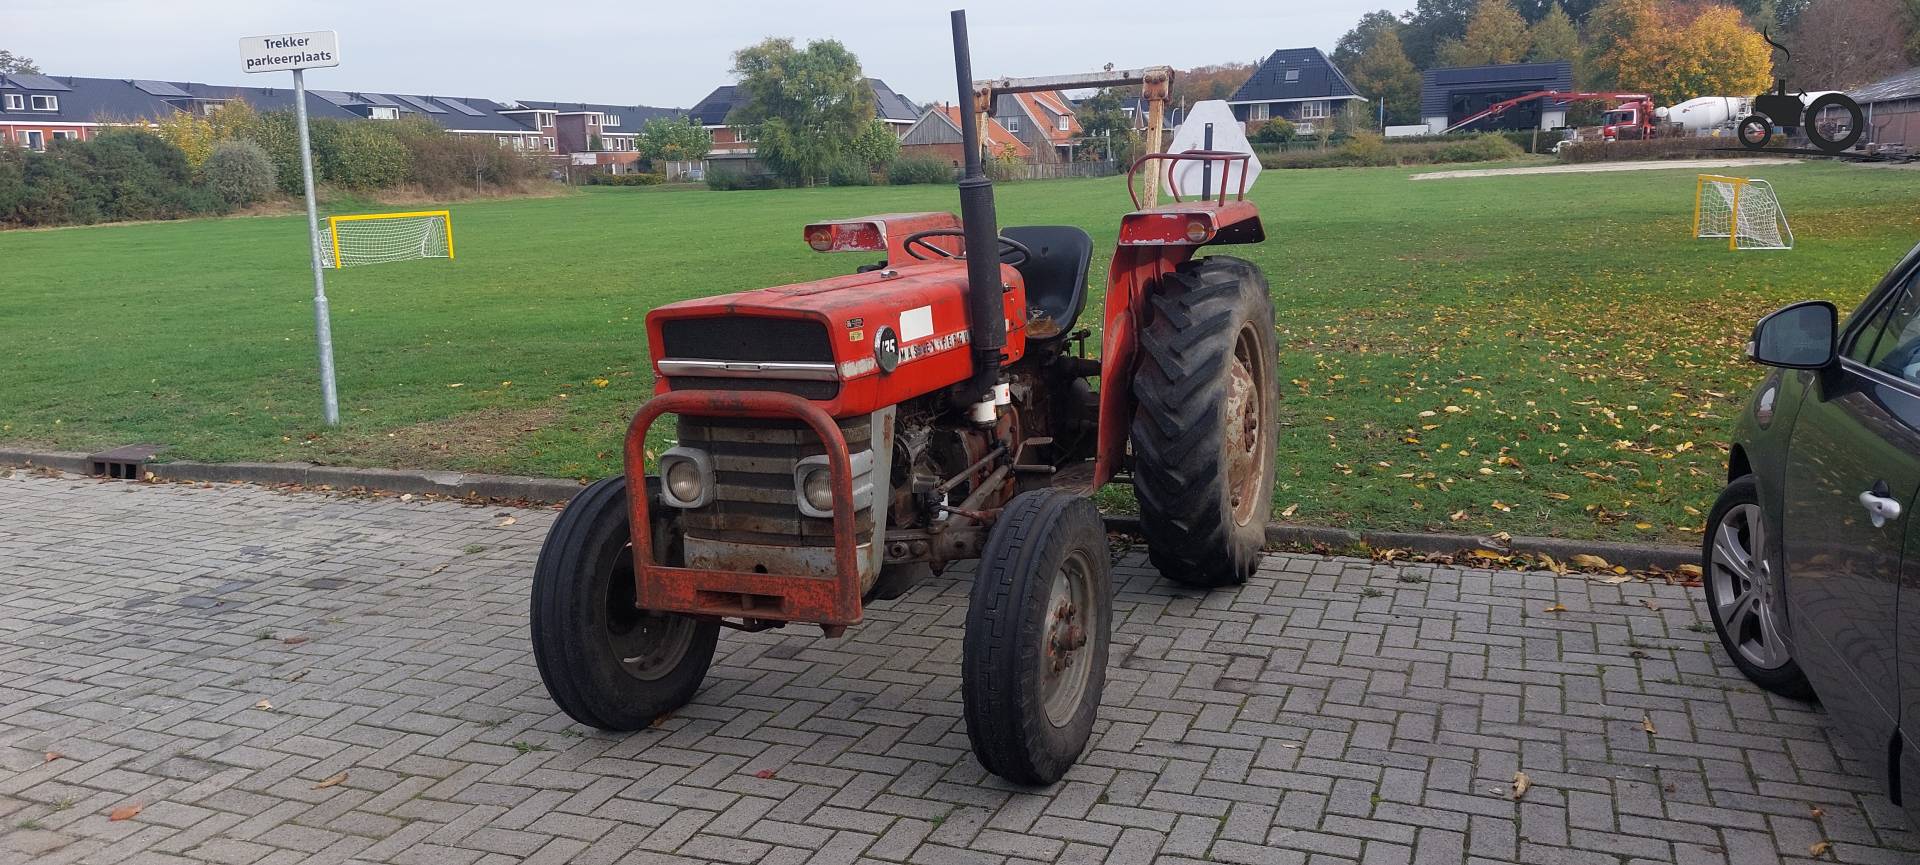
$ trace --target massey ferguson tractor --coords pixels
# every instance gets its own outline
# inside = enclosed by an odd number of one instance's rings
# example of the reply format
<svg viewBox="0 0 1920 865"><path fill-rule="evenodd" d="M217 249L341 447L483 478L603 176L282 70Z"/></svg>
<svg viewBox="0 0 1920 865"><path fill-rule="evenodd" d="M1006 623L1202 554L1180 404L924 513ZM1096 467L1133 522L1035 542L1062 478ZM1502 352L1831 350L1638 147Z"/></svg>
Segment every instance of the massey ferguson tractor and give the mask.
<svg viewBox="0 0 1920 865"><path fill-rule="evenodd" d="M558 516L540 552L532 584L531 637L540 675L558 706L578 722L605 730L639 731L696 695L724 628L751 631L808 623L837 638L862 619L863 604L896 597L958 562L977 558L965 627L961 691L973 751L988 770L1019 784L1057 781L1087 745L1103 689L1112 619L1109 540L1090 496L1108 482L1131 481L1152 562L1164 577L1194 588L1241 584L1260 560L1275 474L1275 316L1263 273L1239 257L1194 257L1205 246L1263 241L1261 219L1246 195L1247 152L1150 153L1132 165L1127 184L1136 208L1121 218L1098 328L1083 318L1093 240L1077 226L997 226L992 185L981 169L980 121L999 95L1131 84L1144 87L1155 144L1172 70L1163 68L973 83L963 12L953 12L957 83L977 122L961 123L966 155L958 218L948 213L893 214L810 224L803 237L812 249L885 255L847 275L666 305L646 317L656 394L636 412L625 438L625 474L587 486ZM676 417L676 444L651 458L647 433L663 414ZM1203 166L1207 188L1182 194L1173 169ZM1157 202L1164 169L1171 203Z"/></svg>

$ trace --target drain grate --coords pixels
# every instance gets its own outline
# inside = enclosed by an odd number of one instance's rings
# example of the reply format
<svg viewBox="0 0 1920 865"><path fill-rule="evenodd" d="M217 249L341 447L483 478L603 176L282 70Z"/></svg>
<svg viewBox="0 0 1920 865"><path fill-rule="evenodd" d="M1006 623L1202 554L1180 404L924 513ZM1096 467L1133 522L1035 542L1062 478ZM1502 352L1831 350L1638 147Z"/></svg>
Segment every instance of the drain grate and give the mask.
<svg viewBox="0 0 1920 865"><path fill-rule="evenodd" d="M158 445L144 444L123 446L91 455L88 459L91 474L98 477L129 480L138 480L144 477L146 464L159 449Z"/></svg>

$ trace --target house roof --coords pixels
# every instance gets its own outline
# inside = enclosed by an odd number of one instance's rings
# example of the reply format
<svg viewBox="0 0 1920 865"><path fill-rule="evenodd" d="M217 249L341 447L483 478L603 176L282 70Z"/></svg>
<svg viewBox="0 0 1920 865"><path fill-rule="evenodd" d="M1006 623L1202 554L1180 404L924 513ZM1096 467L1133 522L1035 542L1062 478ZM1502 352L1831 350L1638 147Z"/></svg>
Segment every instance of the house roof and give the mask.
<svg viewBox="0 0 1920 865"><path fill-rule="evenodd" d="M1570 62L1562 60L1533 63L1500 64L1466 67L1444 67L1422 71L1421 117L1448 116L1452 97L1457 94L1490 92L1509 93L1514 96L1537 90L1573 91L1572 67Z"/></svg>
<svg viewBox="0 0 1920 865"><path fill-rule="evenodd" d="M744 100L737 85L724 85L716 88L686 113L704 126L726 126L728 114ZM913 123L922 115L919 107L893 90L880 79L865 78L873 95L877 119L895 123Z"/></svg>
<svg viewBox="0 0 1920 865"><path fill-rule="evenodd" d="M1227 101L1236 103L1362 98L1344 75L1319 48L1278 49L1272 52ZM1288 80L1289 73L1296 73L1292 80Z"/></svg>
<svg viewBox="0 0 1920 865"><path fill-rule="evenodd" d="M722 126L726 124L728 115L733 109L741 98L738 85L724 85L716 88L689 110L689 115L703 126Z"/></svg>
<svg viewBox="0 0 1920 865"><path fill-rule="evenodd" d="M1862 104L1920 97L1920 66L1868 84L1849 92L1850 96Z"/></svg>
<svg viewBox="0 0 1920 865"><path fill-rule="evenodd" d="M922 115L920 107L894 91L883 81L873 78L865 79L873 94L877 119L899 123L913 123Z"/></svg>
<svg viewBox="0 0 1920 865"><path fill-rule="evenodd" d="M32 111L30 99L27 104L28 110L6 112L4 100L0 100L0 122L27 120L73 124L164 117L174 110L166 100L135 87L128 80L79 77L7 74L0 76L0 92L56 96L57 111Z"/></svg>
<svg viewBox="0 0 1920 865"><path fill-rule="evenodd" d="M1074 114L1071 101L1058 92L1043 91L1000 95L996 98L992 114L996 118L1009 117L1016 111L1024 115L1051 143L1065 144L1082 134L1083 130ZM1059 129L1057 117L1067 117L1067 129Z"/></svg>
<svg viewBox="0 0 1920 865"><path fill-rule="evenodd" d="M563 113L570 112L597 112L603 114L603 122L607 116L618 116L619 123L603 123L602 131L621 133L637 132L647 121L662 117L682 117L689 113L684 109L636 105L626 106L590 103L517 100L516 104L526 109L549 110Z"/></svg>
<svg viewBox="0 0 1920 865"><path fill-rule="evenodd" d="M1010 132L995 119L989 117L985 128L989 149L998 152L1010 149L1015 156L1024 159L1030 158L1032 154L1031 148L1017 136ZM936 109L925 112L906 135L911 136L912 130L926 123L944 123L956 134L963 134L961 125L964 121L958 107L951 104L941 104Z"/></svg>

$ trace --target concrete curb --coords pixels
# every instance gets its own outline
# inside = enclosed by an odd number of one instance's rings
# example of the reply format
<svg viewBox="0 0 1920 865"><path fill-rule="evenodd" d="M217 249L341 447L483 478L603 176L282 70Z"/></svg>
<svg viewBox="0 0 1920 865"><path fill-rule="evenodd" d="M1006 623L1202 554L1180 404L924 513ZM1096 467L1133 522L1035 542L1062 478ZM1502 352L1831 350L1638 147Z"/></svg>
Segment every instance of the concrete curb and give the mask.
<svg viewBox="0 0 1920 865"><path fill-rule="evenodd" d="M563 502L572 498L583 486L576 480L452 472L338 467L303 463L211 463L184 461L145 465L156 480L174 482L241 482L266 485L326 486L336 490L357 489L467 499L494 499L535 502ZM1266 529L1268 543L1275 547L1314 549L1334 553L1353 553L1365 548L1406 550L1417 553L1446 555L1479 548L1515 553L1546 554L1563 561L1577 554L1598 555L1613 564L1636 570L1655 568L1671 570L1682 564L1699 562L1699 550L1693 547L1517 536L1505 543L1470 535L1356 531L1342 528L1271 524ZM0 465L36 466L84 475L90 471L88 453L40 452L0 449ZM1111 531L1139 535L1139 518L1130 515L1108 515L1105 520Z"/></svg>
<svg viewBox="0 0 1920 865"><path fill-rule="evenodd" d="M540 502L566 502L583 487L576 480L440 471L420 471L326 466L300 462L276 463L212 463L180 461L146 464L144 469L160 482L241 482L266 485L326 486L336 490L363 489L404 494ZM0 449L0 465L23 465L43 467L84 475L90 473L88 454L65 452L31 452Z"/></svg>
<svg viewBox="0 0 1920 865"><path fill-rule="evenodd" d="M1636 544L1608 541L1522 536L1515 536L1503 543L1486 537L1450 534L1361 531L1328 527L1270 524L1266 528L1267 543L1272 547L1315 549L1337 554L1351 554L1363 549L1400 549L1414 553L1448 555L1475 549L1488 549L1508 553L1545 554L1563 562L1578 554L1597 555L1611 564L1634 570L1657 569L1671 571L1681 565L1700 562L1700 550L1694 547L1662 544ZM1139 535L1139 518L1126 515L1110 515L1105 518L1110 531Z"/></svg>

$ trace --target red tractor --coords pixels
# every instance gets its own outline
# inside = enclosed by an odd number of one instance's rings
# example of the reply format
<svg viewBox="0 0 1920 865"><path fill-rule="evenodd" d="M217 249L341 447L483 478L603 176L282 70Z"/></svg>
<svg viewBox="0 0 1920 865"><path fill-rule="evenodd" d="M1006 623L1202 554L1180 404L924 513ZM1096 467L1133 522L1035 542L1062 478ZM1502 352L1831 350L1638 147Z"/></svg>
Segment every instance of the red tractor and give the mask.
<svg viewBox="0 0 1920 865"><path fill-rule="evenodd" d="M1103 689L1111 622L1110 551L1102 520L1089 496L1113 479L1131 479L1152 561L1165 577L1193 587L1233 586L1248 578L1261 557L1275 474L1275 321L1267 282L1256 266L1232 256L1193 257L1203 246L1263 241L1262 222L1245 195L1246 153L1148 154L1128 174L1136 209L1122 217L1108 278L1098 360L1086 356L1092 328L1081 326L1093 241L1077 226L997 227L991 182L982 174L978 123L965 123L959 219L948 213L895 214L811 224L803 235L814 250L885 253L885 260L844 276L678 303L652 310L647 323L657 394L636 413L625 439L625 474L588 486L559 515L540 553L532 585L531 633L540 674L557 704L576 721L601 729L635 731L690 701L702 683L722 627L751 631L809 622L834 638L861 620L863 603L896 597L957 561L976 558L961 669L966 730L984 767L1016 783L1051 784L1071 766L1087 743ZM1156 142L1171 69L972 83L963 12L953 14L961 102L983 113L1000 94L1082 87L1143 85ZM1220 188L1156 206L1161 168L1199 160ZM664 414L677 416L677 445L650 459L647 431Z"/></svg>

